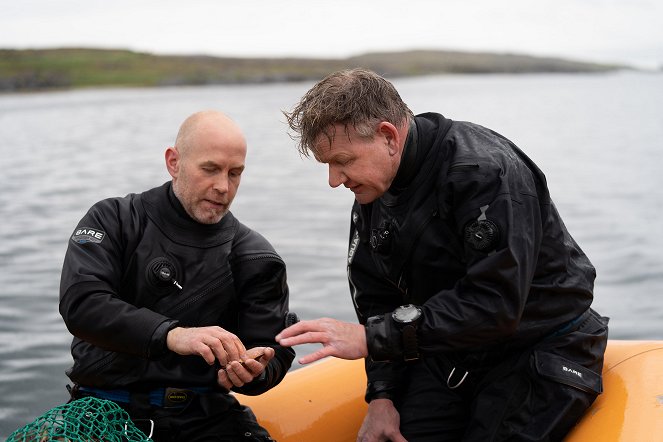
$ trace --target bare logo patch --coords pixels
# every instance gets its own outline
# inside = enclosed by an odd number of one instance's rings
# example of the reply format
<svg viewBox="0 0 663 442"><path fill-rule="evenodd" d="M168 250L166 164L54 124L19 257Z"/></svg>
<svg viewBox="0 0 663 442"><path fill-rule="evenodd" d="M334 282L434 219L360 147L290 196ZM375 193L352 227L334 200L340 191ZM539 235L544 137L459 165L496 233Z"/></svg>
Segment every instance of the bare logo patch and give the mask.
<svg viewBox="0 0 663 442"><path fill-rule="evenodd" d="M348 264L351 264L358 245L359 243L359 233L356 229L351 242L348 253Z"/></svg>
<svg viewBox="0 0 663 442"><path fill-rule="evenodd" d="M72 237L71 240L77 243L82 244L90 242L95 243L101 243L106 236L105 232L97 229L86 227L77 228Z"/></svg>

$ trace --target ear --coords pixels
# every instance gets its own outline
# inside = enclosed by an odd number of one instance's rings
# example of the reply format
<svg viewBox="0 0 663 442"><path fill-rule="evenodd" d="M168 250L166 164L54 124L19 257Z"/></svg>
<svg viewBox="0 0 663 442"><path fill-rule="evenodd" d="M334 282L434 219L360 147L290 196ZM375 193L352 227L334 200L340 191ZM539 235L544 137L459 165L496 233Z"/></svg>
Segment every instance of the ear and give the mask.
<svg viewBox="0 0 663 442"><path fill-rule="evenodd" d="M165 160L167 169L172 178L177 178L179 171L179 163L180 157L179 153L175 147L168 147L165 152Z"/></svg>
<svg viewBox="0 0 663 442"><path fill-rule="evenodd" d="M384 121L379 124L377 130L378 135L381 135L384 139L387 145L388 151L391 156L398 154L402 151L402 139L401 135L396 127L392 124L388 122Z"/></svg>

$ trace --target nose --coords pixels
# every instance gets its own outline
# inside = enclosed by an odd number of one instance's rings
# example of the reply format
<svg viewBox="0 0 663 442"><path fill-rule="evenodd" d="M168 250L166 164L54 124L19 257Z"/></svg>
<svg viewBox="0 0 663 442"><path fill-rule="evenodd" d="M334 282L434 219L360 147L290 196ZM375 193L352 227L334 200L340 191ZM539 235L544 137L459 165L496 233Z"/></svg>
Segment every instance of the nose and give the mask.
<svg viewBox="0 0 663 442"><path fill-rule="evenodd" d="M227 193L229 188L229 179L228 175L224 173L220 173L215 179L214 184L214 190L215 190L220 193Z"/></svg>
<svg viewBox="0 0 663 442"><path fill-rule="evenodd" d="M329 178L328 180L330 187L335 188L339 186L345 182L347 178L339 168L331 164L329 166Z"/></svg>

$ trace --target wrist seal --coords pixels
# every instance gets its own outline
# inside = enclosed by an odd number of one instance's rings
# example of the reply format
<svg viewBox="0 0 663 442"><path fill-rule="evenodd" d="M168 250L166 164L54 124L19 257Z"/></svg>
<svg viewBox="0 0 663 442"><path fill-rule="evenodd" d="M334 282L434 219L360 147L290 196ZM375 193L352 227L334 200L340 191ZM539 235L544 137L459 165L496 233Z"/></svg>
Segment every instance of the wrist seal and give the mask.
<svg viewBox="0 0 663 442"><path fill-rule="evenodd" d="M368 383L367 388L365 396L365 401L368 403L375 399L388 399L393 400L395 393L395 387L393 383L389 381L373 381Z"/></svg>
<svg viewBox="0 0 663 442"><path fill-rule="evenodd" d="M368 318L366 325L366 333L368 352L373 361L379 362L403 360L407 361L419 359L419 349L417 337L417 327L422 318L421 308L410 304L398 307L394 312Z"/></svg>

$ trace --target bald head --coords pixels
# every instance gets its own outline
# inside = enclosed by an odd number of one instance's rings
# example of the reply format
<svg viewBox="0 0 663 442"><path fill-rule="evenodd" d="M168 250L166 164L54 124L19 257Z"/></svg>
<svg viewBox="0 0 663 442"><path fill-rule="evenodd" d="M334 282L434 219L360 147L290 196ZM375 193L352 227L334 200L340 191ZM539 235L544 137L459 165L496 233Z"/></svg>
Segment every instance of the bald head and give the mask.
<svg viewBox="0 0 663 442"><path fill-rule="evenodd" d="M227 141L233 143L237 142L246 144L243 133L237 124L227 116L219 111L211 110L205 110L190 115L181 125L176 138L174 147L179 151L180 155L186 155L193 145L195 147L197 140L201 137L216 136L219 142Z"/></svg>
<svg viewBox="0 0 663 442"><path fill-rule="evenodd" d="M212 224L220 221L227 212L239 186L241 175L245 167L246 147L245 137L237 124L221 112L209 110L195 113L186 119L181 126L174 145L166 150L166 166L172 178L173 191L189 215L195 220L204 224Z"/></svg>

